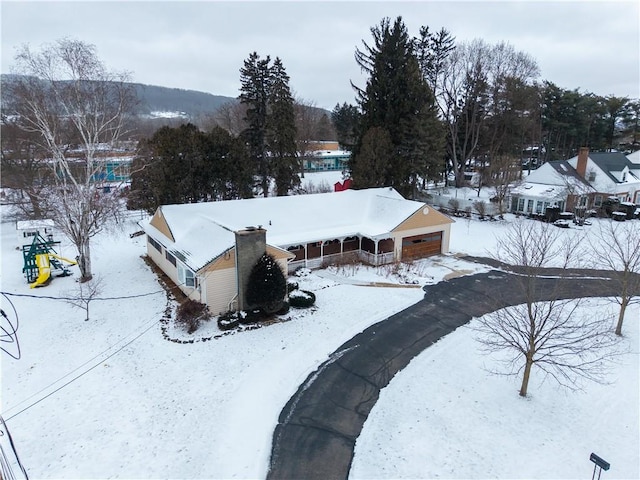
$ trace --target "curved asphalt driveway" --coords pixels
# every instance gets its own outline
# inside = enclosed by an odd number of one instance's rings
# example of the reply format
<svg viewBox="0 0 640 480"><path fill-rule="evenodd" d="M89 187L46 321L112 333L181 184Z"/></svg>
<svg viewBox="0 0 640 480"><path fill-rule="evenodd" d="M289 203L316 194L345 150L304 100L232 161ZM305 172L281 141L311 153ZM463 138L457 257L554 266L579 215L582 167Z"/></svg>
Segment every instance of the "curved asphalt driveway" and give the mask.
<svg viewBox="0 0 640 480"><path fill-rule="evenodd" d="M486 273L463 277L425 287L425 298L414 305L370 327L344 344L310 375L282 410L274 434L268 479L346 479L349 474L355 442L369 413L377 400L381 389L418 354L444 336L472 319L504 307L523 303L525 299L522 288L517 287L519 275L503 271L493 270ZM611 272L548 269L539 273L548 276L536 278L535 297L540 301L564 298L615 296L619 289L615 280L607 280ZM485 259L466 258L481 263L492 263ZM495 267L510 268L503 263Z"/></svg>

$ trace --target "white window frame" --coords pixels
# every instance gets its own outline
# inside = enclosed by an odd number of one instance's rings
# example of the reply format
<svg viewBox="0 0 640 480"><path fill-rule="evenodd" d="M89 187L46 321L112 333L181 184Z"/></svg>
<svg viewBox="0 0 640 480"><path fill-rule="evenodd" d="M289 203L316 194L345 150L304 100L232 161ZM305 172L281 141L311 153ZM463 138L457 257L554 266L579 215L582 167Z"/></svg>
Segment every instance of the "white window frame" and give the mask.
<svg viewBox="0 0 640 480"><path fill-rule="evenodd" d="M194 272L187 267L180 263L178 265L178 278L180 285L185 286L189 288L197 288L197 278Z"/></svg>

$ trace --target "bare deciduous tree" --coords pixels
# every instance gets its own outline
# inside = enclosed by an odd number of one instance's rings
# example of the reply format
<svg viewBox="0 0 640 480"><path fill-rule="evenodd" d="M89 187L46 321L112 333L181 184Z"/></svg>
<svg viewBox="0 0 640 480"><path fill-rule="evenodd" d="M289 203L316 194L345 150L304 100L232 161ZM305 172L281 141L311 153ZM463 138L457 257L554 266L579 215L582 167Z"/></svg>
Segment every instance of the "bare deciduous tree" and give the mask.
<svg viewBox="0 0 640 480"><path fill-rule="evenodd" d="M213 116L213 124L220 126L236 137L246 128L246 123L245 119L247 107L246 105L235 101L229 101L224 104L217 110Z"/></svg>
<svg viewBox="0 0 640 480"><path fill-rule="evenodd" d="M46 199L50 196L46 194L53 183L51 170L45 162L45 154L38 146L33 133L25 132L16 125L17 121L4 115L0 124L0 162L2 174L0 178L2 187L11 189L17 192L20 198L16 199L17 214L20 218L39 219L46 218L49 214L49 207Z"/></svg>
<svg viewBox="0 0 640 480"><path fill-rule="evenodd" d="M102 282L100 278L93 278L92 280L85 282L78 283L76 290L67 294L66 297L66 302L77 308L79 308L85 311L85 322L90 319L90 303L98 298L102 291Z"/></svg>
<svg viewBox="0 0 640 480"><path fill-rule="evenodd" d="M567 267L574 264L581 253L579 249L580 237L567 238L558 228L545 223L526 220L515 221L503 238L498 241L495 257L503 261L520 266L516 279L518 291L524 297L524 303L518 306L502 309L482 317L474 328L479 333L478 339L487 352L502 351L509 352L508 367L503 373L510 375L523 375L519 395L526 396L533 365L565 386L572 387L580 377L598 381L604 371L607 361L615 352L611 347L617 343L616 338L610 331L610 322L602 315L583 315L578 312L579 300L569 299L559 290L550 295L551 300L546 302L536 302L536 292L540 289L539 267Z"/></svg>
<svg viewBox="0 0 640 480"><path fill-rule="evenodd" d="M121 203L115 190L108 194L104 188L105 172L104 154L122 137L125 121L135 102L135 95L131 86L125 83L128 75L108 71L96 54L95 47L77 40L63 39L33 52L28 45L22 46L15 58L16 73L20 74L10 86L21 128L38 134L40 146L49 154L49 165L53 171L56 187L51 203L57 225L77 248L82 282L92 278L90 248L90 238L101 231L120 209Z"/></svg>
<svg viewBox="0 0 640 480"><path fill-rule="evenodd" d="M511 189L520 182L521 170L518 159L508 155L496 155L491 157L491 162L485 173L485 182L493 191L493 199L496 203L499 214L505 213L506 209L505 201L509 196Z"/></svg>
<svg viewBox="0 0 640 480"><path fill-rule="evenodd" d="M594 267L617 271L619 275L614 281L619 282L619 296L612 298L620 307L615 331L616 335L622 335L622 327L627 307L631 304L640 301L640 224L634 221L621 223L608 220L599 221L597 234L589 238L593 254Z"/></svg>

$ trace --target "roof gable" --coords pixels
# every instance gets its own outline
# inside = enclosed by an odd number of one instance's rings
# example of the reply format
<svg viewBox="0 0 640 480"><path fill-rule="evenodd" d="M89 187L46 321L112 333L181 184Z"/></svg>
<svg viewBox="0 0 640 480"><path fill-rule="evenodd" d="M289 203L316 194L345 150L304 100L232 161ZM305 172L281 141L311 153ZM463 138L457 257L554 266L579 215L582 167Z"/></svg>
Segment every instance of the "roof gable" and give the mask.
<svg viewBox="0 0 640 480"><path fill-rule="evenodd" d="M398 225L393 231L400 231L409 230L417 228L434 226L443 224L454 223L454 220L430 206L424 206Z"/></svg>
<svg viewBox="0 0 640 480"><path fill-rule="evenodd" d="M162 207L157 209L149 223L159 231L166 237L171 241L175 241L172 233L170 228L165 219L162 211Z"/></svg>
<svg viewBox="0 0 640 480"><path fill-rule="evenodd" d="M633 164L629 160L622 152L595 152L589 154L589 157L595 165L615 183L622 183L622 177L615 174L618 172L623 172L626 166L628 168L633 168Z"/></svg>

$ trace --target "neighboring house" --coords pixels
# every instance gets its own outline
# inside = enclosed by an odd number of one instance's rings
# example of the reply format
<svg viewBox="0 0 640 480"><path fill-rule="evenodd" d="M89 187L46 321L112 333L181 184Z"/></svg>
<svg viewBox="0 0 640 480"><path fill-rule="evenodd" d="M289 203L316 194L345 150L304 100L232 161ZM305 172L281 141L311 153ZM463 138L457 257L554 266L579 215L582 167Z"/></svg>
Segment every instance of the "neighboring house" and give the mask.
<svg viewBox="0 0 640 480"><path fill-rule="evenodd" d="M567 161L553 161L544 164L537 169L531 171L525 182L515 188L511 192L511 212L525 214L544 214L547 206L559 207L561 211L570 210L577 206L588 206L595 191Z"/></svg>
<svg viewBox="0 0 640 480"><path fill-rule="evenodd" d="M612 196L618 197L621 202L631 202L640 205L640 164L634 163L621 152L590 153L587 148L581 148L578 156L566 161L574 167L577 171L595 190L593 206L597 207L601 206L603 201Z"/></svg>
<svg viewBox="0 0 640 480"><path fill-rule="evenodd" d="M307 155L303 157L304 172L333 171L344 171L347 167L350 156L350 152L341 150L321 150L308 152Z"/></svg>
<svg viewBox="0 0 640 480"><path fill-rule="evenodd" d="M640 154L632 154L629 158L620 152L589 152L588 148L582 147L577 156L565 161L549 162L532 171L524 183L511 191L511 212L516 213L543 213L546 207L552 205L558 206L563 210L571 210L579 206L598 209L609 197L615 197L621 202L630 202L640 205Z"/></svg>
<svg viewBox="0 0 640 480"><path fill-rule="evenodd" d="M315 268L345 258L357 258L374 265L448 252L451 218L420 202L406 200L391 187L317 194L160 206L149 221L140 223L147 236L147 251L149 256L187 296L208 305L213 314L243 308L242 282L239 268L254 263L265 250L275 257L285 273L300 267Z"/></svg>

